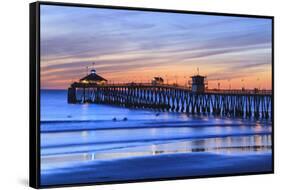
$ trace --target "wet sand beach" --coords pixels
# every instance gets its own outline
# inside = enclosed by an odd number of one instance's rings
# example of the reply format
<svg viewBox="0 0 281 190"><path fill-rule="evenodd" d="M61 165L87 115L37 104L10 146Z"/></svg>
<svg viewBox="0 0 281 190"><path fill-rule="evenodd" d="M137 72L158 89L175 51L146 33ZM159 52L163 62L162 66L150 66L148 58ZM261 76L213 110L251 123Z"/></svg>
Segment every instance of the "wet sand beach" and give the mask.
<svg viewBox="0 0 281 190"><path fill-rule="evenodd" d="M68 167L47 171L43 171L41 175L41 184L44 185L61 184L84 183L107 181L112 181L145 179L168 178L172 177L193 176L228 174L248 173L255 172L270 172L272 168L271 161L271 153L263 154L230 155L224 155L208 153L190 153L188 154L170 154L154 156L147 156L132 158L87 162L89 163L73 167Z"/></svg>

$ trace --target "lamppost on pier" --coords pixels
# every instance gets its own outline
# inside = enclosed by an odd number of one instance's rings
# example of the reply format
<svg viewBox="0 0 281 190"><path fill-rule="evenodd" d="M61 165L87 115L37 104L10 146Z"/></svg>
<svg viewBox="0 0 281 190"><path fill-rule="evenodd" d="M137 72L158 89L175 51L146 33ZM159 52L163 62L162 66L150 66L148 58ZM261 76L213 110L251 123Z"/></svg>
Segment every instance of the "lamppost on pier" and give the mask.
<svg viewBox="0 0 281 190"><path fill-rule="evenodd" d="M177 75L173 76L175 77L176 83L175 83L177 86L178 82L178 76Z"/></svg>
<svg viewBox="0 0 281 190"><path fill-rule="evenodd" d="M88 72L89 66L86 66L86 75L88 75Z"/></svg>
<svg viewBox="0 0 281 190"><path fill-rule="evenodd" d="M185 87L187 87L187 76L184 76L185 82Z"/></svg>
<svg viewBox="0 0 281 190"><path fill-rule="evenodd" d="M229 90L231 90L231 79L228 79L229 86Z"/></svg>
<svg viewBox="0 0 281 190"><path fill-rule="evenodd" d="M169 84L168 79L168 75L165 75L167 83L167 86Z"/></svg>
<svg viewBox="0 0 281 190"><path fill-rule="evenodd" d="M242 85L242 90L245 90L244 82L244 78L241 79Z"/></svg>
<svg viewBox="0 0 281 190"><path fill-rule="evenodd" d="M220 79L217 79L218 83L217 84L217 89L220 90Z"/></svg>
<svg viewBox="0 0 281 190"><path fill-rule="evenodd" d="M259 91L261 87L260 83L260 80L258 76L257 81L258 85L258 89Z"/></svg>

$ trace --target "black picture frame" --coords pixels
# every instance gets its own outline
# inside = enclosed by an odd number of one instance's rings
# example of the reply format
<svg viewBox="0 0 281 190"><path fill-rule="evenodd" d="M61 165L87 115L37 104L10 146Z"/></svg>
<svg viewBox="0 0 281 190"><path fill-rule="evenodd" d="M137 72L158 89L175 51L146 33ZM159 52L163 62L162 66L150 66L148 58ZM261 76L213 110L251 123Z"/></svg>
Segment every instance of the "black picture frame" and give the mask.
<svg viewBox="0 0 281 190"><path fill-rule="evenodd" d="M172 180L217 177L236 176L249 175L266 174L270 174L274 173L274 107L274 17L272 16L240 14L227 13L209 12L194 11L161 9L134 7L116 6L102 5L82 4L72 3L50 2L41 1L39 2L30 3L29 15L30 15L29 21L30 55L30 76L29 85L30 89L29 94L29 121L30 125L29 132L29 185L34 188L44 188L59 187L78 186L89 185L110 184L123 183L140 182L148 182L153 181ZM86 183L58 185L53 185L41 186L40 183L40 5L68 6L75 7L102 8L106 9L129 10L133 10L155 12L184 13L188 14L211 15L254 18L263 18L270 19L272 23L272 45L271 49L272 59L271 67L272 77L272 104L271 108L272 118L272 171L268 172L260 172L238 173L229 174L209 175L189 177L181 176L183 177L177 177L153 179L130 180L126 181L118 181L91 183Z"/></svg>

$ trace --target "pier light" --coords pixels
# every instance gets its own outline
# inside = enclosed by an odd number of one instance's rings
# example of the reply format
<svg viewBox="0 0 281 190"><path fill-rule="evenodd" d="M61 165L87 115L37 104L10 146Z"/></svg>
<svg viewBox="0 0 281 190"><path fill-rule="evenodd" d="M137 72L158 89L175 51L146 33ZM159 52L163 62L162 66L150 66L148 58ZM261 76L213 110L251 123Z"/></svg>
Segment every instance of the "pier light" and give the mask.
<svg viewBox="0 0 281 190"><path fill-rule="evenodd" d="M96 70L94 69L92 69L91 72L91 74L96 74Z"/></svg>

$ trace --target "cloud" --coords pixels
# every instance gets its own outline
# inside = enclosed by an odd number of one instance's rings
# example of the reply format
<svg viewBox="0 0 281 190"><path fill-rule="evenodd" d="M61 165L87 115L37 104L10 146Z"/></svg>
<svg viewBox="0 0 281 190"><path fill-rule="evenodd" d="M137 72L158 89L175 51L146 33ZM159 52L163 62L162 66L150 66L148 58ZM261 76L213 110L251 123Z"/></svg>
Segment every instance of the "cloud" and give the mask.
<svg viewBox="0 0 281 190"><path fill-rule="evenodd" d="M42 80L58 81L66 81L70 78L77 78L85 71L85 67L93 61L97 62L96 67L100 73L111 75L122 72L134 72L138 71L140 75L149 68L150 70L169 67L180 70L199 66L202 68L217 67L225 73L216 73L224 78L226 72L233 77L239 75L235 73L244 73L246 67L253 73L257 72L270 66L271 58L271 19L262 19L204 15L186 14L159 13L136 11L85 8L52 6L43 6L41 12L41 64ZM209 72L211 78L216 74Z"/></svg>

